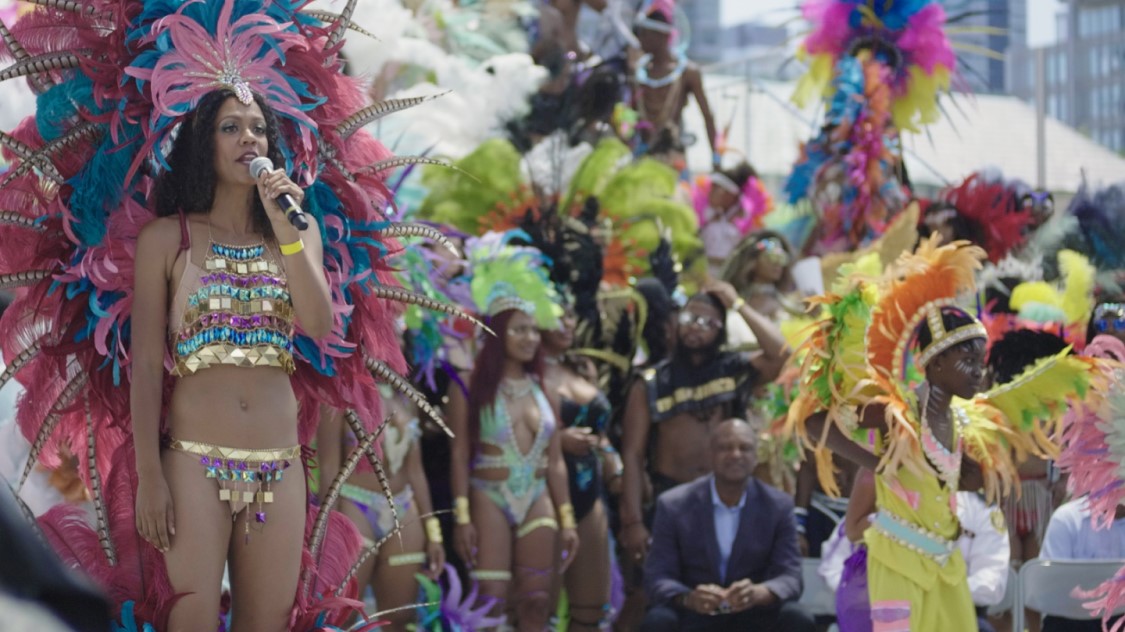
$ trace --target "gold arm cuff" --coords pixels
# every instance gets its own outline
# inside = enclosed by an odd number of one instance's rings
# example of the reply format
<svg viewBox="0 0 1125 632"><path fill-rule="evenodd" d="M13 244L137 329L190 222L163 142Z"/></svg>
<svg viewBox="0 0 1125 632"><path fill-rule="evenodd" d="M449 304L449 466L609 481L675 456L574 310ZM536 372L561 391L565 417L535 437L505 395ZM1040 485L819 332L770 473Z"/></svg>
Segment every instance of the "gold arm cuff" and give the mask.
<svg viewBox="0 0 1125 632"><path fill-rule="evenodd" d="M435 517L431 516L426 518L424 521L424 526L427 539L430 543L439 544L443 543L443 536L439 520Z"/></svg>
<svg viewBox="0 0 1125 632"><path fill-rule="evenodd" d="M577 525L574 508L572 504L568 502L563 504L558 507L557 511L559 519L558 521L561 529L576 529Z"/></svg>
<svg viewBox="0 0 1125 632"><path fill-rule="evenodd" d="M455 524L460 525L471 524L471 517L469 507L469 501L467 497L461 496L455 498L453 510Z"/></svg>

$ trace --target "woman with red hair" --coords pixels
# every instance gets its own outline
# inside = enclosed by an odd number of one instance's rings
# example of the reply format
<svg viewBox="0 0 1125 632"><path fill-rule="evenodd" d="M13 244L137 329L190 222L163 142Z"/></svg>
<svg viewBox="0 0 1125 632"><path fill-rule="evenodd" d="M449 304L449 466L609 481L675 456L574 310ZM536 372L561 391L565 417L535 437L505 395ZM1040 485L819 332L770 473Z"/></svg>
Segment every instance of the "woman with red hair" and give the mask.
<svg viewBox="0 0 1125 632"><path fill-rule="evenodd" d="M540 329L558 328L557 305L545 300L551 294L545 275L531 274L525 258L539 253L502 244L490 254L516 265L491 267L486 263L477 263L472 284L475 302L487 304L488 323L495 335L485 339L467 384L467 396L458 389L451 389L446 416L454 435L451 462L451 481L454 497L455 549L480 584L482 593L503 602L512 593L516 629L541 631L548 625L553 579L573 561L579 543L558 431L558 401L543 390L543 356Z"/></svg>

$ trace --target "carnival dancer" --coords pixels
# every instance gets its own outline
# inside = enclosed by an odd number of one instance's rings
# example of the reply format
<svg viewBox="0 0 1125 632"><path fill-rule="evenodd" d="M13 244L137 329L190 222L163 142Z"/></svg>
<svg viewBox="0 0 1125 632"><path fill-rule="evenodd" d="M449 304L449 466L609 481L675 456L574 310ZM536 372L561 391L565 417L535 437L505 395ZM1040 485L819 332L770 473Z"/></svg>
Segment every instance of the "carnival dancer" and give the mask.
<svg viewBox="0 0 1125 632"><path fill-rule="evenodd" d="M579 543L560 444L557 398L544 391L540 330L558 328L557 297L548 281L541 257L534 249L508 245L509 236L490 234L468 245L472 271L473 297L495 334L485 340L476 358L466 393L451 389L447 413L455 434L450 470L454 498L455 548L486 596L492 597L514 614L516 629L541 631L548 623L553 578L574 561Z"/></svg>
<svg viewBox="0 0 1125 632"><path fill-rule="evenodd" d="M337 51L350 19L327 21L298 13L304 3L212 1L177 4L132 0L75 7L42 6L23 17L4 38L15 61L3 78L26 77L41 92L37 114L0 141L13 155L12 169L0 185L4 213L0 285L28 287L0 322L7 369L0 383L15 375L29 387L17 419L33 449L24 476L38 463L57 467L60 446L86 446L75 455L95 508L95 526L73 507L55 507L38 520L48 540L67 563L82 569L107 591L123 626L200 630L219 626L219 588L225 564L229 564L235 629L302 630L346 620L356 588L348 572L362 546L354 527L333 509L335 489L319 509L308 507L302 470L316 426L320 400L358 412L360 445L343 470L368 454L378 410L376 376L424 403L399 373L406 366L391 334L394 302L415 302L457 313L457 309L397 289L386 262L401 234L430 235L429 228L388 223L381 209L390 202L381 172L417 159L396 157L361 129L367 122L416 102L366 105L362 89L341 74ZM250 173L254 158L273 163Z"/></svg>
<svg viewBox="0 0 1125 632"><path fill-rule="evenodd" d="M378 547L377 553L362 564L355 575L362 594L367 585L371 587L379 610L386 613L379 617L390 630L404 630L417 619L415 612L407 606L417 600L419 590L418 573L435 579L445 567L444 539L439 519L433 515L433 505L423 465L420 422L417 409L412 402L404 401L389 387L380 384L379 391L383 402L386 428L382 431L383 472L356 470L340 490L340 511L355 524L367 548ZM344 421L345 412L326 410L318 431L319 492L322 499L336 477L349 451L355 447L357 440ZM385 490L381 479L383 475L387 481Z"/></svg>
<svg viewBox="0 0 1125 632"><path fill-rule="evenodd" d="M986 330L980 322L954 304L957 296L973 290L973 275L985 253L961 241L938 248L936 235L912 253L904 254L879 285L857 278L849 292L820 299L830 314L809 339L803 366L802 389L788 420L814 449L822 486L832 492L829 448L876 473L876 517L865 535L872 620L887 629L934 630L974 630L977 624L963 560L955 542L958 527L955 501L963 456L981 464L990 499L1015 479L1011 451L1049 453L1053 447L1039 420L1049 418L1089 383L1090 364L1062 353L1038 363L1011 383L978 396L983 387Z"/></svg>
<svg viewBox="0 0 1125 632"><path fill-rule="evenodd" d="M686 147L682 117L690 96L694 98L702 114L712 153L712 167L718 170L720 159L718 131L704 88L701 69L689 61L684 51L673 48L675 0L655 0L638 18L635 24L635 31L644 54L637 60L634 75L635 104L639 117L637 154L654 156L681 172L686 166L685 158Z"/></svg>
<svg viewBox="0 0 1125 632"><path fill-rule="evenodd" d="M772 209L772 200L753 168L744 162L729 169L717 171L712 174L698 177L691 188L692 202L699 218L701 236L710 274L714 278L720 278L725 263L745 235L750 231L761 227L762 217Z"/></svg>
<svg viewBox="0 0 1125 632"><path fill-rule="evenodd" d="M561 446L567 467L571 500L574 507L581 547L565 576L571 630L607 630L612 620L610 597L611 560L608 513L604 500L606 481L621 477L621 460L609 442L606 431L612 412L608 398L580 372L577 364L582 358L568 355L574 341L577 318L572 305L568 303L564 307L559 329L541 331L545 365L544 385L559 397Z"/></svg>

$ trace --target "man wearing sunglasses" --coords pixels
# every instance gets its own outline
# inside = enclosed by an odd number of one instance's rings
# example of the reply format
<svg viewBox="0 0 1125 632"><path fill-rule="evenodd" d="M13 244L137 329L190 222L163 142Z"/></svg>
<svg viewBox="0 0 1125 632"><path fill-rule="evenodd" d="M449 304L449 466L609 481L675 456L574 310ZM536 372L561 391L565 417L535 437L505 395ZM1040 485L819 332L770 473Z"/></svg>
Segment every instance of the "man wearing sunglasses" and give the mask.
<svg viewBox="0 0 1125 632"><path fill-rule="evenodd" d="M623 489L620 510L622 525L621 541L630 559L639 564L647 552L650 539L649 527L651 516L644 511L646 478L652 483L652 501L667 489L711 472L710 437L712 429L723 419L745 417L752 389L775 378L789 355L779 328L744 302L730 284L715 281L688 301L675 320L675 348L670 358L645 371L629 390L623 420ZM725 322L728 310L737 311L759 340L760 350L754 353L721 351L726 339Z"/></svg>

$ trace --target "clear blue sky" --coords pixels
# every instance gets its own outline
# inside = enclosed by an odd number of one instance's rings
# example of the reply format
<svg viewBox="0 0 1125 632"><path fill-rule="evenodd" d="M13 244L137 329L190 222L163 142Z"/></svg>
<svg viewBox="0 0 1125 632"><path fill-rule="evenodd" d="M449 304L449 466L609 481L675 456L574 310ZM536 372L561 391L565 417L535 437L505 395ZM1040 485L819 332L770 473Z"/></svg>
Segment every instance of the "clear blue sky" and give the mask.
<svg viewBox="0 0 1125 632"><path fill-rule="evenodd" d="M732 19L737 20L745 15L744 19L755 18L772 23L782 22L797 15L795 8L798 4L797 0L723 0L725 9L732 14ZM1053 42L1055 33L1055 15L1061 6L1059 0L1025 0L1028 4L1028 39L1030 45L1035 46Z"/></svg>

